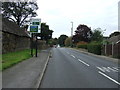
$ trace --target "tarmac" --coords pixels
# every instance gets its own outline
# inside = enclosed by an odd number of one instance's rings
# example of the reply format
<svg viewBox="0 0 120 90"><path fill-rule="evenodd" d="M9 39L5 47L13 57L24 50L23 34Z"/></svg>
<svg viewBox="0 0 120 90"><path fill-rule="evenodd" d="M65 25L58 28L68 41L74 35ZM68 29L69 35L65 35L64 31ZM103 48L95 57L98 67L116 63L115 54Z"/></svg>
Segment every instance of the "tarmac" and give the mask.
<svg viewBox="0 0 120 90"><path fill-rule="evenodd" d="M47 65L49 61L49 59L51 56L51 49L46 49L48 50L42 50L38 55L38 57L34 57L24 61L10 68L5 70L5 71L2 72L2 86L3 90L5 89L3 88L25 88L30 89L28 88L38 89L40 85L46 69ZM108 59L117 63L118 63L118 59L114 59L109 57L97 55L84 51L80 50L76 50L83 53L86 54L98 57L103 58L107 60ZM72 49L74 48L70 48ZM75 50L77 49L74 49Z"/></svg>
<svg viewBox="0 0 120 90"><path fill-rule="evenodd" d="M114 62L119 63L119 59L113 58L107 56L94 54L95 53L91 53L87 51L85 51L81 49L69 48L72 49L85 54L97 57L107 60L113 61Z"/></svg>
<svg viewBox="0 0 120 90"><path fill-rule="evenodd" d="M18 64L17 64L14 66L10 68L3 71L2 74L2 86L3 90L7 88L36 88L36 89L38 88L40 84L44 73L47 66L47 64L49 60L51 53L50 55L50 50L52 49L48 49L46 50L42 50L38 55L38 57L35 57L35 56Z"/></svg>

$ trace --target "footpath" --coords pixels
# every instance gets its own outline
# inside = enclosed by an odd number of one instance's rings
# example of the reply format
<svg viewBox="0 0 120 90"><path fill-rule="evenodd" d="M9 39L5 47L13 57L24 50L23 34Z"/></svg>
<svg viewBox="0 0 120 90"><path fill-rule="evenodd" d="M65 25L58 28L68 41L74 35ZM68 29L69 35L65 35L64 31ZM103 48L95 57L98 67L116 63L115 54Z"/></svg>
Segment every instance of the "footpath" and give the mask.
<svg viewBox="0 0 120 90"><path fill-rule="evenodd" d="M48 62L50 54L50 49L46 49L48 50L42 50L38 55L38 57L33 57L18 64L2 72L2 88L38 88L40 83L42 79L42 77Z"/></svg>

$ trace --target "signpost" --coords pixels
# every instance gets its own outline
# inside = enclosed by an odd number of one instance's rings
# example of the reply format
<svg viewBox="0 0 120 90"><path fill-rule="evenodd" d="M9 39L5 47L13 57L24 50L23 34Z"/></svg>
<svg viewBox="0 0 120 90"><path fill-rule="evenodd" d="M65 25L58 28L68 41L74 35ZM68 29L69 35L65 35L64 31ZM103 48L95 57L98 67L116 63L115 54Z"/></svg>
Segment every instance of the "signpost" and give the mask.
<svg viewBox="0 0 120 90"><path fill-rule="evenodd" d="M31 54L33 57L33 42L34 34L36 38L35 37L36 41L35 43L36 45L35 44L36 50L36 58L37 56L37 33L41 33L41 19L31 19L30 22L28 29L28 30L31 34Z"/></svg>
<svg viewBox="0 0 120 90"><path fill-rule="evenodd" d="M28 29L29 32L32 33L41 33L41 19L31 19L30 22Z"/></svg>

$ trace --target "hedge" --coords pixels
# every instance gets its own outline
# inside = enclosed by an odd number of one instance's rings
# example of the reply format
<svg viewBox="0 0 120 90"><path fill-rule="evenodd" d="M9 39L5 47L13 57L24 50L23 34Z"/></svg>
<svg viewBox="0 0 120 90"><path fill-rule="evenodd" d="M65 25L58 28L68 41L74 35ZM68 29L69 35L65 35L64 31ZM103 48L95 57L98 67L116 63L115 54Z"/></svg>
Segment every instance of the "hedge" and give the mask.
<svg viewBox="0 0 120 90"><path fill-rule="evenodd" d="M101 44L88 44L87 46L88 52L95 53L93 54L101 55Z"/></svg>
<svg viewBox="0 0 120 90"><path fill-rule="evenodd" d="M80 48L87 49L87 44L82 44L84 45L77 45L77 48Z"/></svg>

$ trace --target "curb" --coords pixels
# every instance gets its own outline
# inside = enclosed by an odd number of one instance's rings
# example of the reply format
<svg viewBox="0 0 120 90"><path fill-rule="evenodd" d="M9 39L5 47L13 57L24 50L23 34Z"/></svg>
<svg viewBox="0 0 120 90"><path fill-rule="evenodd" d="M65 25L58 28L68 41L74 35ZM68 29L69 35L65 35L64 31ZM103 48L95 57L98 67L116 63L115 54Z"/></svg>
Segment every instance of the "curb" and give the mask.
<svg viewBox="0 0 120 90"><path fill-rule="evenodd" d="M40 86L45 73L49 60L51 56L51 50L48 55L47 60L45 64L42 72L38 80L37 79L37 83L35 87L37 89L35 90L39 90L38 89Z"/></svg>
<svg viewBox="0 0 120 90"><path fill-rule="evenodd" d="M106 60L112 61L116 63L118 63L118 60L120 59L111 58L106 56L102 56L91 53L83 51L78 50L74 48L69 48L72 49L85 54L90 55L97 57L102 58Z"/></svg>

